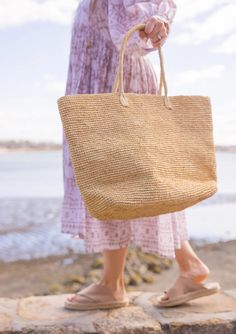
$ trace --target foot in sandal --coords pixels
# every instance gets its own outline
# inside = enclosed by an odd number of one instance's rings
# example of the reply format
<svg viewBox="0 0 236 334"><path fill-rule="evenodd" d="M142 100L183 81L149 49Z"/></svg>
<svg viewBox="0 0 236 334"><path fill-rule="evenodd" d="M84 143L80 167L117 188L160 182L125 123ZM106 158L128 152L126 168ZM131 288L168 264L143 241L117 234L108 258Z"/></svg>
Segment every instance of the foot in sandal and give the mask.
<svg viewBox="0 0 236 334"><path fill-rule="evenodd" d="M180 305L194 299L213 294L219 292L221 288L219 282L212 282L206 283L200 282L193 278L182 274L180 274L172 287L168 290L164 291L164 296L158 298L158 302L156 306L161 307L168 307Z"/></svg>
<svg viewBox="0 0 236 334"><path fill-rule="evenodd" d="M104 309L108 309L126 306L130 305L129 304L129 299L125 293L122 298L117 298L112 290L106 286L98 283L92 283L92 284L78 292L73 296L68 298L65 302L65 308L75 310L89 310Z"/></svg>

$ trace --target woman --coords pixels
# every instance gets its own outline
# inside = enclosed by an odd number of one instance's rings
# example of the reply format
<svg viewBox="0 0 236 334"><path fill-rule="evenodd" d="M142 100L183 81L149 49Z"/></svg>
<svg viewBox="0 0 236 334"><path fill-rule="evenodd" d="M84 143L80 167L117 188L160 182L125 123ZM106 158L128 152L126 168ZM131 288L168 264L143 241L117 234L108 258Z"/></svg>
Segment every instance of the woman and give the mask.
<svg viewBox="0 0 236 334"><path fill-rule="evenodd" d="M65 307L80 309L107 308L127 305L128 301L124 284L124 269L128 246L132 244L140 246L143 251L155 253L162 257L175 258L178 262L180 274L170 289L162 296L161 305L166 305L185 293L193 293L193 291L203 293L213 293L201 282L208 277L210 272L208 268L196 255L188 242L189 238L186 225L184 211L152 217L122 221L100 221L91 216L86 208L79 189L76 185L66 138L63 133L64 197L62 219L62 232L71 234L73 238L83 239L86 253L102 252L104 257L104 271L100 281L87 287L65 301ZM70 58L66 94L99 93L111 92L117 68L119 51L124 34L134 25L140 23L145 23L145 30L132 35L127 45L124 63L124 87L126 92L158 94L158 81L153 66L146 55L163 45L167 39L176 10L174 0L83 0L76 11L72 32ZM178 299L174 305L180 304L182 299Z"/></svg>

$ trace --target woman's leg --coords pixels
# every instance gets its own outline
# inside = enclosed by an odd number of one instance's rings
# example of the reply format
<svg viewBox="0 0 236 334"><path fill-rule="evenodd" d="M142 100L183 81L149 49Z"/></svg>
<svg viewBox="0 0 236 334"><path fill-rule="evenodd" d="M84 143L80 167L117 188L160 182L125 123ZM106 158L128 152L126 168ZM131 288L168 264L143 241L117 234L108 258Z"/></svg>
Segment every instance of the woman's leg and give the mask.
<svg viewBox="0 0 236 334"><path fill-rule="evenodd" d="M103 252L104 264L103 274L99 284L107 286L109 288L113 291L115 297L120 298L118 297L123 297L125 293L124 274L125 265L126 261L126 257L128 252L128 248L126 247L127 248L123 248L115 250L107 250Z"/></svg>
<svg viewBox="0 0 236 334"><path fill-rule="evenodd" d="M199 283L203 281L208 277L210 273L209 269L197 255L192 248L189 242L189 241L186 240L182 242L182 246L180 249L176 249L175 252L176 260L178 264L179 268L179 274L189 278L195 282L195 283ZM168 299L168 293L167 291L162 298L163 300Z"/></svg>
<svg viewBox="0 0 236 334"><path fill-rule="evenodd" d="M178 264L181 275L183 275L191 278L197 283L199 283L204 280L208 277L210 273L209 269L197 255L192 248L189 242L189 241L186 240L182 242L182 247L179 249L175 249L176 260Z"/></svg>
<svg viewBox="0 0 236 334"><path fill-rule="evenodd" d="M109 288L113 293L114 298L123 299L126 293L125 289L124 278L124 272L126 259L128 248L123 248L115 250L106 250L103 252L104 266L102 277L98 283ZM75 294L67 299L70 301L79 300L79 296Z"/></svg>

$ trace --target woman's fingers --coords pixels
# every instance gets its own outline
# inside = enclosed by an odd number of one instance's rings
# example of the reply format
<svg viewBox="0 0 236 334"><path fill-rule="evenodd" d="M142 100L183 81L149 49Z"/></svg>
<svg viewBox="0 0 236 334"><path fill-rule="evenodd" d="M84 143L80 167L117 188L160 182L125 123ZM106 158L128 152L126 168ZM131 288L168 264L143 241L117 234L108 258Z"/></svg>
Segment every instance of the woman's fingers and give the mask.
<svg viewBox="0 0 236 334"><path fill-rule="evenodd" d="M150 37L153 37L154 34L163 30L165 31L165 26L164 22L161 21L154 16L151 17L151 18L146 21L145 29L145 33Z"/></svg>
<svg viewBox="0 0 236 334"><path fill-rule="evenodd" d="M148 37L147 36L144 30L140 30L139 32L139 36L142 38Z"/></svg>
<svg viewBox="0 0 236 334"><path fill-rule="evenodd" d="M145 37L150 38L151 41L153 45L153 47L158 47L164 44L168 34L167 25L154 16L153 16L145 22L145 27L144 31L140 31L140 37L144 38Z"/></svg>
<svg viewBox="0 0 236 334"><path fill-rule="evenodd" d="M157 42L152 42L153 47L156 48L160 48L158 47L163 46L164 42L165 44L166 38L164 38L162 39Z"/></svg>
<svg viewBox="0 0 236 334"><path fill-rule="evenodd" d="M162 37L165 37L167 33L166 30L166 28L164 24L160 22L157 22L157 23L154 28L152 32L149 36L151 39L156 39L154 38L158 35Z"/></svg>
<svg viewBox="0 0 236 334"><path fill-rule="evenodd" d="M153 16L149 18L145 23L146 23L145 26L145 33L149 35L150 34L151 34L154 28L157 23L159 24L161 22L157 20L155 16Z"/></svg>

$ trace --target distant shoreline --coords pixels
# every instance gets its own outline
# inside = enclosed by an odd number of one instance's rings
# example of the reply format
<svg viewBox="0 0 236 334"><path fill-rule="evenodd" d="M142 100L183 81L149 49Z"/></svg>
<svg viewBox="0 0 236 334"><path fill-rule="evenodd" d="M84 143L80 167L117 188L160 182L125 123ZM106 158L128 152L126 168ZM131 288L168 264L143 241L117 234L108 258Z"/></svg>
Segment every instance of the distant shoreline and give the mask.
<svg viewBox="0 0 236 334"><path fill-rule="evenodd" d="M0 153L16 152L20 152L41 151L55 151L62 150L62 144L58 143L48 142L34 142L26 140L27 141L20 141L10 140L8 141L0 141ZM225 146L223 145L216 145L216 151L219 152L227 152L236 153L236 145Z"/></svg>
<svg viewBox="0 0 236 334"><path fill-rule="evenodd" d="M0 141L0 153L17 152L41 151L57 151L62 149L62 144L50 142L40 142L22 141L18 141L11 140L7 141Z"/></svg>

